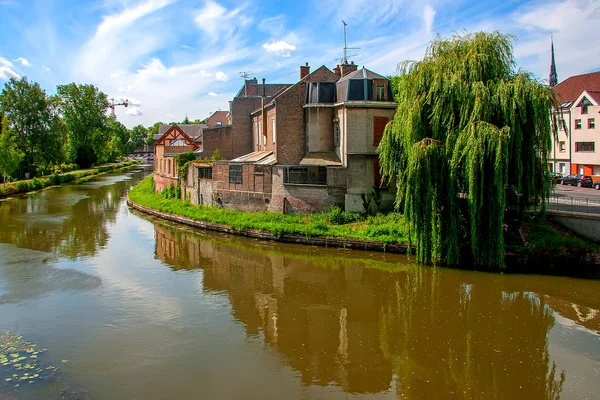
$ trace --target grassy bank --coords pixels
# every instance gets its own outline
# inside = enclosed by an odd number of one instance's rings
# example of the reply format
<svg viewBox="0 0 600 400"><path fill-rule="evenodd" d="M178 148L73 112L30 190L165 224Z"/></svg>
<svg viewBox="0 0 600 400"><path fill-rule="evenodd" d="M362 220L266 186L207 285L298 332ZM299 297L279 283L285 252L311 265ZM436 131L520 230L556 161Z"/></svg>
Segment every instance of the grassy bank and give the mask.
<svg viewBox="0 0 600 400"><path fill-rule="evenodd" d="M129 192L129 198L134 202L146 207L162 212L186 217L194 220L225 225L237 230L248 229L254 229L269 232L274 235L293 234L302 235L308 237L325 237L380 241L384 243L407 243L407 230L400 214L393 214L364 217L358 214L343 212L338 209L333 209L329 212L306 215L286 215L268 212L252 213L195 205L173 198L168 199L159 193L155 193L152 177L148 177Z"/></svg>
<svg viewBox="0 0 600 400"><path fill-rule="evenodd" d="M37 177L32 179L19 181L5 184L0 184L0 198L12 196L18 194L29 192L42 189L46 187L58 185L66 183L79 183L103 173L116 170L140 163L140 161L130 161L128 162L118 163L102 165L91 169L81 170L77 170L62 174L56 173L43 177Z"/></svg>

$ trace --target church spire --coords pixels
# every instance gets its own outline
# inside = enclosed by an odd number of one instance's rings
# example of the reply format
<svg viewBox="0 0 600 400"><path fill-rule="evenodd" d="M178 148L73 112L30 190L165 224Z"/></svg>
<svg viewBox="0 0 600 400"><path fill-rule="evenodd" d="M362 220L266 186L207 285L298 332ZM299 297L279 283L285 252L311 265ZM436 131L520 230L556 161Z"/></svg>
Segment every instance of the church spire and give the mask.
<svg viewBox="0 0 600 400"><path fill-rule="evenodd" d="M556 70L555 56L554 49L553 38L551 35L551 62L549 78L549 84L552 88L558 84L558 78Z"/></svg>

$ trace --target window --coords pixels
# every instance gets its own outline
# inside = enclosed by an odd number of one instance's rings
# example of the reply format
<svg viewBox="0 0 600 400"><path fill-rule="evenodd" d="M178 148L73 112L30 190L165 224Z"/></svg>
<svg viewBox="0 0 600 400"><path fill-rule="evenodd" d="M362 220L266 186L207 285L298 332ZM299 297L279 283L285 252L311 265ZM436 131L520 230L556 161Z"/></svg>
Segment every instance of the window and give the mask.
<svg viewBox="0 0 600 400"><path fill-rule="evenodd" d="M222 121L217 121L216 124L216 126L222 126Z"/></svg>
<svg viewBox="0 0 600 400"><path fill-rule="evenodd" d="M212 167L198 167L198 178L201 179L212 179Z"/></svg>
<svg viewBox="0 0 600 400"><path fill-rule="evenodd" d="M374 84L375 94L374 98L378 101L386 101L388 100L387 91L387 81L378 80L374 80Z"/></svg>
<svg viewBox="0 0 600 400"><path fill-rule="evenodd" d="M561 141L560 140L559 145L560 152L566 152L566 145L565 141Z"/></svg>
<svg viewBox="0 0 600 400"><path fill-rule="evenodd" d="M581 108L581 114L588 114L588 105L583 105Z"/></svg>
<svg viewBox="0 0 600 400"><path fill-rule="evenodd" d="M559 172L564 173L562 174L566 174L567 170L566 163L559 163Z"/></svg>
<svg viewBox="0 0 600 400"><path fill-rule="evenodd" d="M566 123L565 119L561 119L559 122L559 129L562 130L566 130Z"/></svg>
<svg viewBox="0 0 600 400"><path fill-rule="evenodd" d="M339 146L340 144L340 129L339 120L340 119L336 118L334 120L334 136L333 138L334 146Z"/></svg>
<svg viewBox="0 0 600 400"><path fill-rule="evenodd" d="M589 120L588 118L588 129L595 129L595 120L594 118L590 118Z"/></svg>
<svg viewBox="0 0 600 400"><path fill-rule="evenodd" d="M581 119L576 119L575 122L575 129L580 129L582 128L582 124Z"/></svg>
<svg viewBox="0 0 600 400"><path fill-rule="evenodd" d="M274 117L272 120L272 132L273 144L276 144L276 120Z"/></svg>
<svg viewBox="0 0 600 400"><path fill-rule="evenodd" d="M243 165L229 165L229 183L240 184L242 183L242 171Z"/></svg>
<svg viewBox="0 0 600 400"><path fill-rule="evenodd" d="M167 172L170 176L171 174L171 161L169 158L167 161Z"/></svg>
<svg viewBox="0 0 600 400"><path fill-rule="evenodd" d="M296 167L286 167L284 171L284 183L289 184L302 184L323 185L327 185L327 169L323 166L300 166Z"/></svg>
<svg viewBox="0 0 600 400"><path fill-rule="evenodd" d="M595 142L576 142L576 151L579 152L595 152Z"/></svg>
<svg viewBox="0 0 600 400"><path fill-rule="evenodd" d="M373 124L373 146L378 146L382 138L385 127L388 121L388 117L374 117Z"/></svg>
<svg viewBox="0 0 600 400"><path fill-rule="evenodd" d="M592 174L596 176L600 175L600 165L594 165L592 169L593 169L593 170Z"/></svg>

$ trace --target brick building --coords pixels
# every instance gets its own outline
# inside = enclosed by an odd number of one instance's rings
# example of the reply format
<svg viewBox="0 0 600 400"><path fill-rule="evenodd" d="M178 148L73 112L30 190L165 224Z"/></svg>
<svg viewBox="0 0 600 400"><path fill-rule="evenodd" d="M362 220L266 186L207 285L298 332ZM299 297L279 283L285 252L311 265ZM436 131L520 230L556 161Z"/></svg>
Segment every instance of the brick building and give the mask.
<svg viewBox="0 0 600 400"><path fill-rule="evenodd" d="M198 150L202 144L197 142L201 137L201 129L200 125L161 125L158 132L163 132L154 144L155 168L154 172L155 190L161 192L163 188L168 187L172 184L177 186L178 173L176 164L174 158L175 155L186 152L192 152Z"/></svg>
<svg viewBox="0 0 600 400"><path fill-rule="evenodd" d="M204 122L207 128L208 127L217 127L221 126L230 125L230 119L229 112L227 111L217 111L210 115Z"/></svg>
<svg viewBox="0 0 600 400"><path fill-rule="evenodd" d="M560 109L554 112L559 123L557 137L553 139L553 144L549 158L549 170L566 174L579 174L592 175L594 181L600 178L600 147L597 151L596 143L600 142L597 137L600 132L598 125L600 121L600 71L571 77L553 87L560 105Z"/></svg>
<svg viewBox="0 0 600 400"><path fill-rule="evenodd" d="M292 85L281 85L277 91L265 83L259 86L255 80L247 82L231 103L232 129L239 129L241 139L235 141L236 149L250 149L245 154L226 161L213 163L210 173L205 170L206 166L193 166L186 185L192 199L200 203L250 211L264 210L300 213L327 209L334 205L353 211L364 211L364 198L372 197L373 187L381 188L382 207L392 206L395 189L382 186L376 149L388 121L392 119L396 108L388 79L364 68L359 70L354 63L347 63L330 70L324 65L311 73L308 64L300 67L300 80ZM209 152L208 128L204 135L204 151ZM241 140L244 131L250 133L245 140ZM212 183L205 182L210 174Z"/></svg>

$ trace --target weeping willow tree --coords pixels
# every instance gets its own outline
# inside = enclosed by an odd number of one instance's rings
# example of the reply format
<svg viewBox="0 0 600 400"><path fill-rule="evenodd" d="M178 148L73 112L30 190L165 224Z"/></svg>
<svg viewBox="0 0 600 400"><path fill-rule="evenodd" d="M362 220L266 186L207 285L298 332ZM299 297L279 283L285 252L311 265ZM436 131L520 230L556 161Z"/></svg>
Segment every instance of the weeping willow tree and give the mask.
<svg viewBox="0 0 600 400"><path fill-rule="evenodd" d="M513 37L497 32L480 32L435 39L430 45L422 62L403 64L401 75L394 81L398 107L393 122L387 127L378 149L383 176L398 183L396 207L403 211L416 243L418 260L423 263L440 262L453 265L470 262L483 267L500 268L504 266L504 250L503 229L506 208L510 205L521 212L541 202L549 194L550 186L547 176L547 157L551 144L550 109L556 105L551 89L535 80L529 73L517 71L512 49Z"/></svg>

